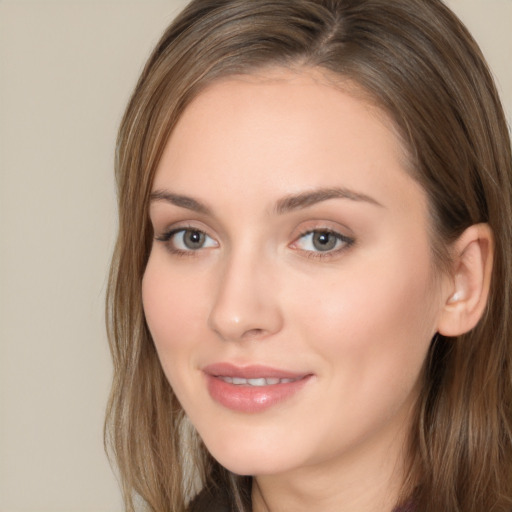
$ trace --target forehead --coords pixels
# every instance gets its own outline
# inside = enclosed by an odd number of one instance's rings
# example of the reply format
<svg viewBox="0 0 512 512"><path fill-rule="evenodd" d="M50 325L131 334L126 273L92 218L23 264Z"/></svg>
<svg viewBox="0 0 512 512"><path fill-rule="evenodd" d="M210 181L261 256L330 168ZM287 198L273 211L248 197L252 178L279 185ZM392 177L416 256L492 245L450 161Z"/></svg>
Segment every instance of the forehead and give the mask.
<svg viewBox="0 0 512 512"><path fill-rule="evenodd" d="M222 191L228 182L242 202L250 196L272 199L284 194L299 193L305 189L332 186L362 188L383 194L390 193L392 181L407 183L412 180L406 171L407 159L403 146L389 117L365 96L361 90L349 82L335 83L332 78L318 70L298 70L270 69L256 74L230 77L211 84L191 102L178 122L168 141L156 173L153 189L172 187L175 192L189 193L192 185L197 194L207 196L213 190Z"/></svg>

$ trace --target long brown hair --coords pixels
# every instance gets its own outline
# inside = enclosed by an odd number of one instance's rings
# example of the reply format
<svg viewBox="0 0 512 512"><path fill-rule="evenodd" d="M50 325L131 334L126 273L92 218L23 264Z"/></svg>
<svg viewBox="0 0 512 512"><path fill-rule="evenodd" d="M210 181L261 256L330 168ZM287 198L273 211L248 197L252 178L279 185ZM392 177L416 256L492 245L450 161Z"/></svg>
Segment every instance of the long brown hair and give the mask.
<svg viewBox="0 0 512 512"><path fill-rule="evenodd" d="M107 324L114 365L114 377L106 424L106 443L119 468L127 510L134 511L135 495L153 512L185 511L187 500L202 486L230 487L235 509L243 510L248 481L231 474L211 458L191 428L162 371L143 315L141 283L153 236L148 217L148 202L153 176L169 134L187 105L211 82L233 74L248 73L267 66L316 67L357 85L392 118L410 156L411 174L428 193L432 218L432 249L440 268L446 263L448 245L473 223L487 222L493 229L496 243L491 290L485 314L475 329L455 339L434 338L423 374L423 382L410 435L409 466L403 493L414 496L416 510L423 512L503 512L512 510L512 356L511 352L512 164L510 137L495 85L477 44L454 14L439 0L193 0L166 31L147 62L128 105L119 132L116 159L119 214L119 233L112 263L107 302Z"/></svg>

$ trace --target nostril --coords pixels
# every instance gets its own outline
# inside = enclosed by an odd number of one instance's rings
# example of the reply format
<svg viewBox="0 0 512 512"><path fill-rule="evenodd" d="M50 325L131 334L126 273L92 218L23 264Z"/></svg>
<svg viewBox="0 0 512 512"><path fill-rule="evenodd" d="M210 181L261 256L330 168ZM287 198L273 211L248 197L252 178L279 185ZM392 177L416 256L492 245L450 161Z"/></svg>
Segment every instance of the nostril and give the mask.
<svg viewBox="0 0 512 512"><path fill-rule="evenodd" d="M263 329L256 328L258 329L250 329L245 332L242 337L246 339L250 339L260 337L265 334Z"/></svg>

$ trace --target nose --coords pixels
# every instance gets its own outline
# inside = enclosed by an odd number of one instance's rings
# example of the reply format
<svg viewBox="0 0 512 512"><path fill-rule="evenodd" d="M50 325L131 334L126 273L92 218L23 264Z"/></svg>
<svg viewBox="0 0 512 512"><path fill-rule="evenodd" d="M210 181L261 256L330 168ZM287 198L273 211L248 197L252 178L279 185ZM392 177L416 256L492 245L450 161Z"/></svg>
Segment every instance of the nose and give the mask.
<svg viewBox="0 0 512 512"><path fill-rule="evenodd" d="M239 254L234 254L224 262L223 270L219 275L216 292L208 320L209 327L223 340L238 341L265 338L280 331L283 324L283 318L279 298L278 282L271 264L259 255Z"/></svg>

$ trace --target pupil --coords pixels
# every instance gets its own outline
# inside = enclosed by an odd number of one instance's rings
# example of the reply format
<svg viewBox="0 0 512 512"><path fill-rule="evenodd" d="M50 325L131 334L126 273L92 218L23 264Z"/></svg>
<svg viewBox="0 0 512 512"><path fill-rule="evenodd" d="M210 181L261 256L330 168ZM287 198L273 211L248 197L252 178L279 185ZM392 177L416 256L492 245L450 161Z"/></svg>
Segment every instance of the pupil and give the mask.
<svg viewBox="0 0 512 512"><path fill-rule="evenodd" d="M196 231L190 231L189 233L188 231L188 236L184 237L184 242L187 247L191 249L195 249L201 247L204 242L204 234L200 232Z"/></svg>
<svg viewBox="0 0 512 512"><path fill-rule="evenodd" d="M335 236L334 237L331 233L323 232L313 234L313 244L316 249L320 251L325 251L332 250L336 245L337 240Z"/></svg>

